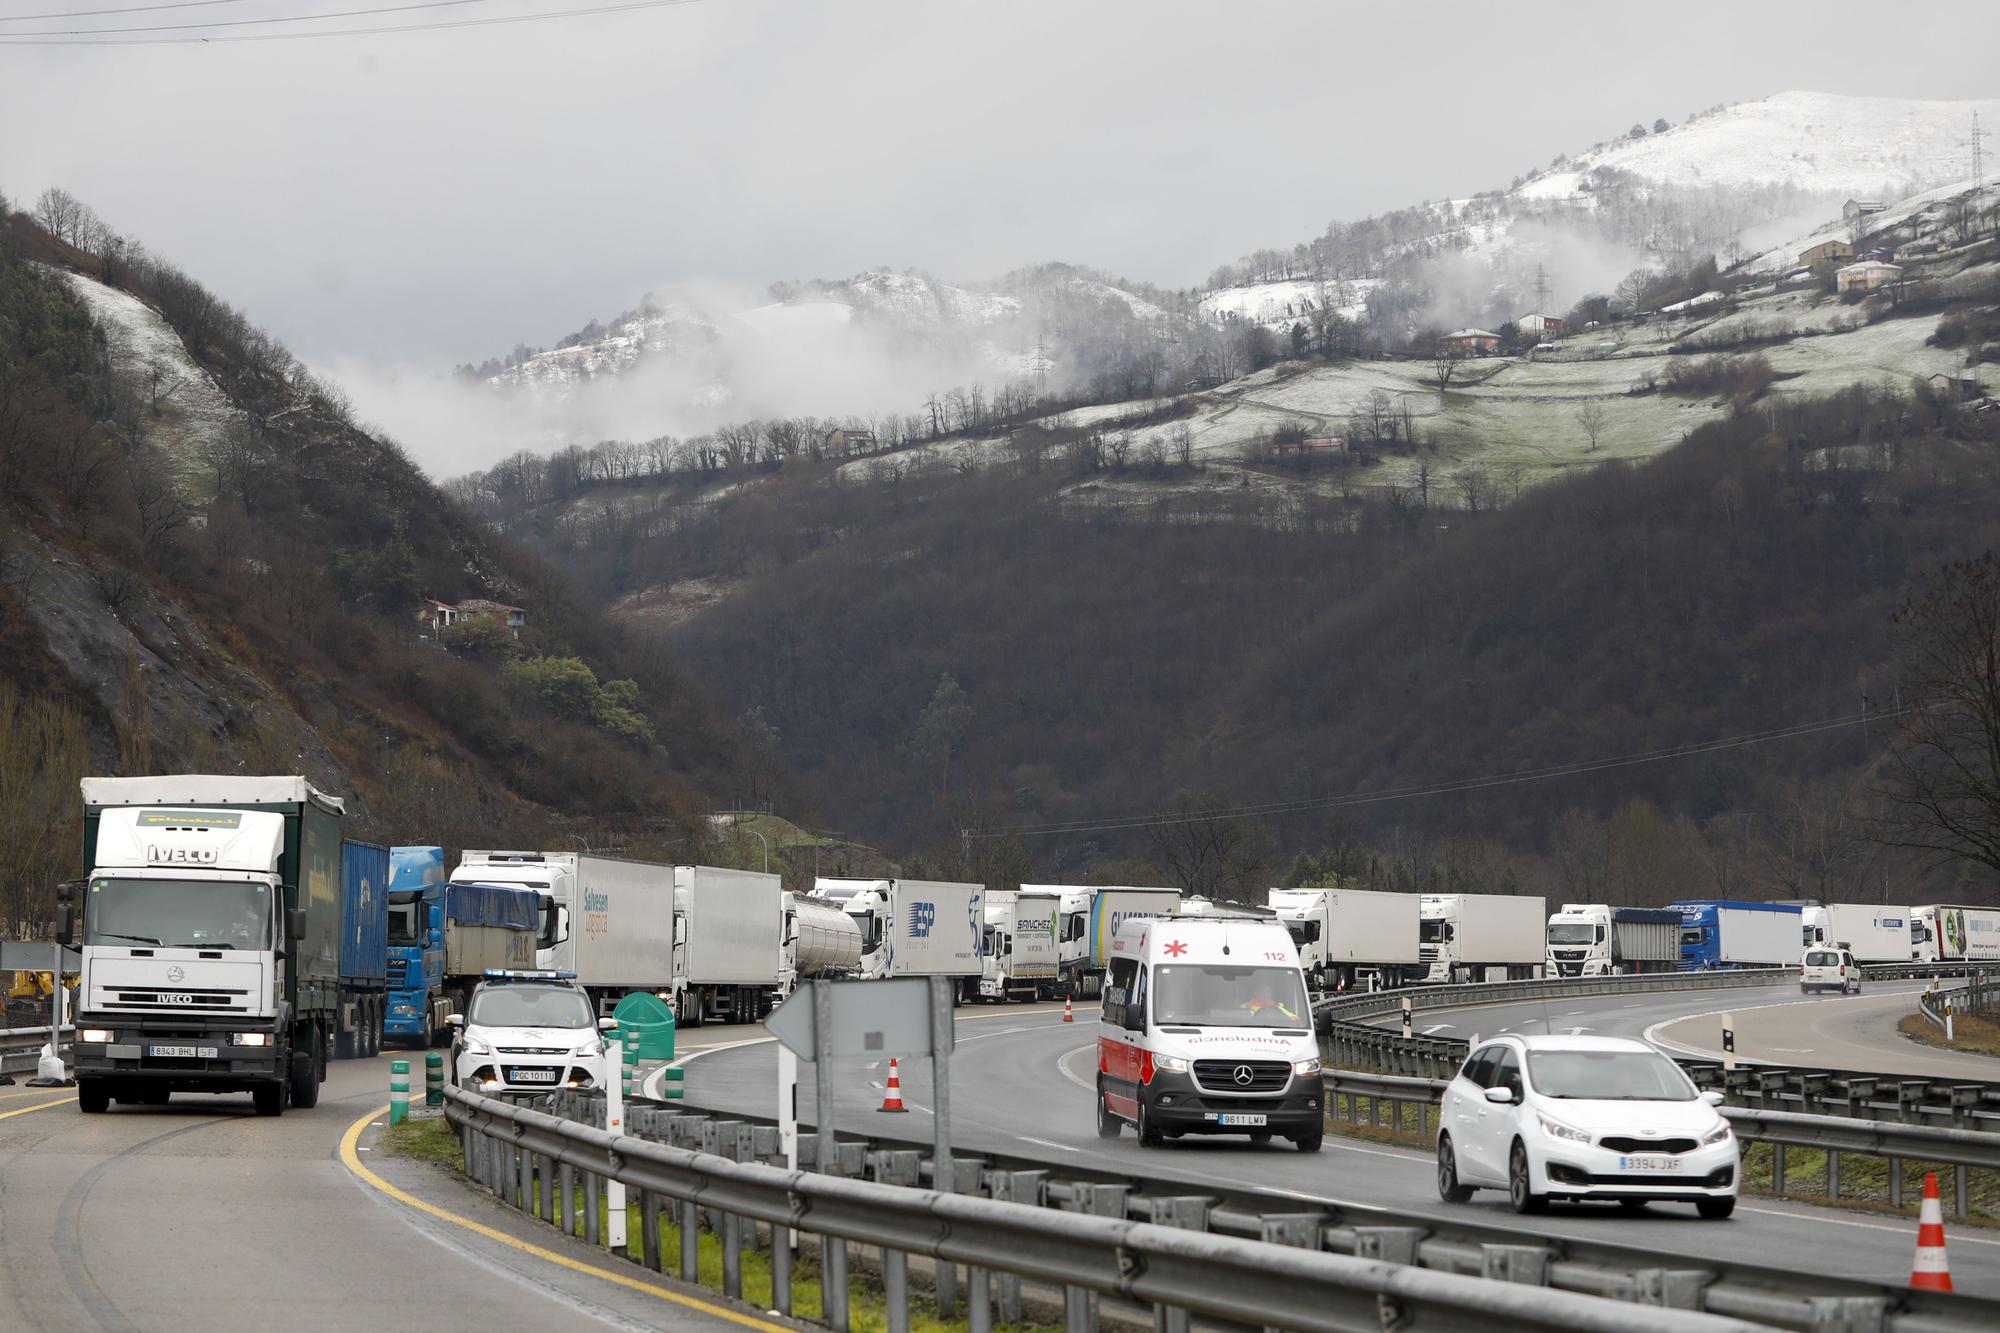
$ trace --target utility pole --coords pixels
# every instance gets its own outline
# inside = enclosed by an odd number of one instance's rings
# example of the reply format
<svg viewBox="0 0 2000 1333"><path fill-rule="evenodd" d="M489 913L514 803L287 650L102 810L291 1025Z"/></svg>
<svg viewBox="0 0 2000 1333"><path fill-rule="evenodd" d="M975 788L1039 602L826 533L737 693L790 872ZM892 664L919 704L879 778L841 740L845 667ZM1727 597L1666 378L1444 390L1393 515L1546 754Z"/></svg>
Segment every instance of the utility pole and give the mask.
<svg viewBox="0 0 2000 1333"><path fill-rule="evenodd" d="M1969 143L1970 148L1973 186L1975 193L1983 187L1983 140L1987 133L1980 128L1978 113L1975 109L1972 113L1972 125Z"/></svg>

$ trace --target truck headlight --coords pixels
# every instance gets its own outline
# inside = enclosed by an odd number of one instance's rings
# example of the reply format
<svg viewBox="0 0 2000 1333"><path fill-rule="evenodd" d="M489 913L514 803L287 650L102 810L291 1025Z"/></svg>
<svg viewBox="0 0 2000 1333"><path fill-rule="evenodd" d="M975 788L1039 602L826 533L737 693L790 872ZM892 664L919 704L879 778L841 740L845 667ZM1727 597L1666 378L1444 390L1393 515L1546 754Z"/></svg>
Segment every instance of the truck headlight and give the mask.
<svg viewBox="0 0 2000 1333"><path fill-rule="evenodd" d="M83 1043L98 1044L107 1044L115 1041L115 1034L111 1029L82 1029L76 1036L76 1040Z"/></svg>
<svg viewBox="0 0 2000 1333"><path fill-rule="evenodd" d="M1543 1133L1552 1139L1589 1145L1592 1140L1588 1133L1538 1113L1537 1118Z"/></svg>
<svg viewBox="0 0 2000 1333"><path fill-rule="evenodd" d="M1157 1069L1168 1072L1189 1072L1190 1064L1186 1058L1174 1056L1156 1056L1153 1063Z"/></svg>
<svg viewBox="0 0 2000 1333"><path fill-rule="evenodd" d="M231 1039L232 1044L249 1047L265 1047L270 1045L272 1040L271 1034L259 1032L240 1032L232 1034Z"/></svg>
<svg viewBox="0 0 2000 1333"><path fill-rule="evenodd" d="M1733 1131L1731 1126L1727 1121L1723 1121L1703 1139L1703 1146L1714 1146L1727 1142L1733 1138Z"/></svg>

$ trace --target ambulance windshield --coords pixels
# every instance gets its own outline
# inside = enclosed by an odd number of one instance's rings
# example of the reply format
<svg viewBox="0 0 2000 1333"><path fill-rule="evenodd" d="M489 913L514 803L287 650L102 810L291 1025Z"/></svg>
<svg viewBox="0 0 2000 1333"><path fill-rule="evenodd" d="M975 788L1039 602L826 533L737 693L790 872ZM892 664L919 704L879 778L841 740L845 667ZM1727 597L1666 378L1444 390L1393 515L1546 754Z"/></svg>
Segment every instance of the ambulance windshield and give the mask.
<svg viewBox="0 0 2000 1333"><path fill-rule="evenodd" d="M1302 976L1296 968L1230 965L1161 963L1154 968L1153 985L1154 1022L1158 1025L1219 1026L1275 1028L1301 1026L1311 1020Z"/></svg>

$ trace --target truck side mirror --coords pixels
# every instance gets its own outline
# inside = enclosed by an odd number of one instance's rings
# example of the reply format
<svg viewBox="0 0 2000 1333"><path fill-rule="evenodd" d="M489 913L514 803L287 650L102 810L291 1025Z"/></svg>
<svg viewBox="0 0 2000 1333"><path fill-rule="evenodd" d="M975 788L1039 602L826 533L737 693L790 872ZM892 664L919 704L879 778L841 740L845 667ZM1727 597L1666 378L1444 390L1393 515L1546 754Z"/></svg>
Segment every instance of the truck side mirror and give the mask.
<svg viewBox="0 0 2000 1333"><path fill-rule="evenodd" d="M58 908L56 939L60 945L68 946L74 943L75 925L75 908L66 902Z"/></svg>
<svg viewBox="0 0 2000 1333"><path fill-rule="evenodd" d="M70 905L76 901L77 894L84 884L85 880L73 879L60 882L56 890L56 899L59 904Z"/></svg>
<svg viewBox="0 0 2000 1333"><path fill-rule="evenodd" d="M285 917L286 935L288 940L294 942L302 940L305 934L306 920L304 910L297 908L286 909Z"/></svg>

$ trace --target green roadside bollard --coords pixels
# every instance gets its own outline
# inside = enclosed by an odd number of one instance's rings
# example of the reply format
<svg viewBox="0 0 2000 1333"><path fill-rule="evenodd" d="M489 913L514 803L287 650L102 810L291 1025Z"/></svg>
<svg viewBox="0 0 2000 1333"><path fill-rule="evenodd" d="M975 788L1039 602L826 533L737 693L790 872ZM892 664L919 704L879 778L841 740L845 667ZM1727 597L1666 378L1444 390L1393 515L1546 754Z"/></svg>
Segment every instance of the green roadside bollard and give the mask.
<svg viewBox="0 0 2000 1333"><path fill-rule="evenodd" d="M641 1035L637 1027L626 1025L619 1029L618 1035L620 1044L621 1090L623 1097L629 1102L633 1092L634 1077L639 1058Z"/></svg>
<svg viewBox="0 0 2000 1333"><path fill-rule="evenodd" d="M425 1056L426 1076L426 1106L435 1108L443 1106L444 1072L444 1062L442 1054L436 1051L429 1051Z"/></svg>
<svg viewBox="0 0 2000 1333"><path fill-rule="evenodd" d="M669 1063L675 1058L675 1023L672 1007L658 996L648 992L635 992L620 1000L614 1012L628 1070L639 1060ZM680 1070L668 1068L663 1076L668 1083L678 1083L682 1077ZM678 1099L682 1094L678 1087L664 1087L663 1096Z"/></svg>
<svg viewBox="0 0 2000 1333"><path fill-rule="evenodd" d="M392 1126L402 1124L409 1116L409 1060L394 1060L391 1067L390 1090L390 1122Z"/></svg>

